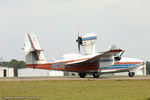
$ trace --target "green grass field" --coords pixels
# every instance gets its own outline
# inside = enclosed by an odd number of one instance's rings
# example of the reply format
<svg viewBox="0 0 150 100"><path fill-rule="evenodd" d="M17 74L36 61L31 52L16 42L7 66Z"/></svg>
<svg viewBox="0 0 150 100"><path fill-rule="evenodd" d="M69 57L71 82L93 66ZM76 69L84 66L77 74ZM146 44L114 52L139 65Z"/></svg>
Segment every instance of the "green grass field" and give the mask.
<svg viewBox="0 0 150 100"><path fill-rule="evenodd" d="M150 100L150 80L73 80L75 81L69 80L50 80L46 81L17 81L7 82L9 81L4 82L0 82L0 100L4 97L38 97L40 98L36 100ZM19 100L17 99L8 99L11 100ZM25 100L30 100L28 99L22 99Z"/></svg>

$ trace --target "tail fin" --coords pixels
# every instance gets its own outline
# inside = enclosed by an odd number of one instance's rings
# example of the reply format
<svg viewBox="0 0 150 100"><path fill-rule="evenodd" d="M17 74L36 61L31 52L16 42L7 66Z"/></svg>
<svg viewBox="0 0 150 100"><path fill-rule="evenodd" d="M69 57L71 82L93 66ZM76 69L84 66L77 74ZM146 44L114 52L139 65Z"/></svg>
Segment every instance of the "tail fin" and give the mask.
<svg viewBox="0 0 150 100"><path fill-rule="evenodd" d="M24 49L26 61L26 64L40 64L47 63L47 62L44 56L43 51L40 46L36 36L35 34L25 34L24 39Z"/></svg>

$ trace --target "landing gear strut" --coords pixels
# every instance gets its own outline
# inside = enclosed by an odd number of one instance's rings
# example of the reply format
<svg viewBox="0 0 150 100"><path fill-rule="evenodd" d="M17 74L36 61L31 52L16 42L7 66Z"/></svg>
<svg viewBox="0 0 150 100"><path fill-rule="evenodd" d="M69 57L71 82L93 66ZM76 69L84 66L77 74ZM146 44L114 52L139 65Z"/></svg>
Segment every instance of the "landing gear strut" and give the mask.
<svg viewBox="0 0 150 100"><path fill-rule="evenodd" d="M133 77L135 74L135 72L129 72L128 76L131 77Z"/></svg>
<svg viewBox="0 0 150 100"><path fill-rule="evenodd" d="M85 78L86 77L86 73L79 73L80 78Z"/></svg>
<svg viewBox="0 0 150 100"><path fill-rule="evenodd" d="M94 79L95 78L99 78L100 74L101 73L96 72L94 73L93 74Z"/></svg>

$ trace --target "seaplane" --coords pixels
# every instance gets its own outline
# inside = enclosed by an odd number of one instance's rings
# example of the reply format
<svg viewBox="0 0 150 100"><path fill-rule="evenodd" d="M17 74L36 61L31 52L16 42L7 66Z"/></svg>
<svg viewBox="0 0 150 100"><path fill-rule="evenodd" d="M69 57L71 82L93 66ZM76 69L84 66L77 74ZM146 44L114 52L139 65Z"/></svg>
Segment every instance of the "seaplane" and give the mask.
<svg viewBox="0 0 150 100"><path fill-rule="evenodd" d="M86 33L85 35L81 36L78 35L78 37L76 41L78 44L78 49L79 53L68 53L61 55L64 58L60 60L55 60L48 62L45 58L43 49L41 49L40 45L37 38L35 34L25 34L24 39L24 48L23 48L25 55L26 62L26 66L29 68L39 69L56 70L62 71L77 72L80 78L85 78L89 73L89 75L93 75L94 78L99 78L100 75L104 74L113 73L128 72L128 76L132 78L135 74L134 70L141 66L142 66L143 62L142 60L130 58L123 58L122 55L124 52L125 51L121 49L114 45L110 46L111 47L107 50L103 52L100 52L96 53L95 48L95 44L97 39L97 35L94 33ZM82 47L84 51L84 54L81 54L80 51L80 47Z"/></svg>

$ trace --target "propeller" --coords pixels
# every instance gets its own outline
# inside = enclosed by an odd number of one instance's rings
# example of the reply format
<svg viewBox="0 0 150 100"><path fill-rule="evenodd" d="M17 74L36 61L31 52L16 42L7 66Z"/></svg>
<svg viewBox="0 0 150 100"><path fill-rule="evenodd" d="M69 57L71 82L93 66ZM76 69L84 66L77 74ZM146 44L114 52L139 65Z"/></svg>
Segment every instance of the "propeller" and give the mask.
<svg viewBox="0 0 150 100"><path fill-rule="evenodd" d="M79 32L78 34L78 37L76 41L77 43L78 41L78 50L80 54L80 45L82 45L82 38L83 37L79 36Z"/></svg>

